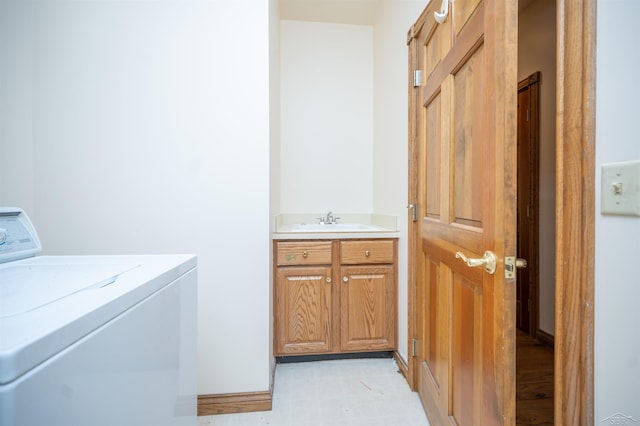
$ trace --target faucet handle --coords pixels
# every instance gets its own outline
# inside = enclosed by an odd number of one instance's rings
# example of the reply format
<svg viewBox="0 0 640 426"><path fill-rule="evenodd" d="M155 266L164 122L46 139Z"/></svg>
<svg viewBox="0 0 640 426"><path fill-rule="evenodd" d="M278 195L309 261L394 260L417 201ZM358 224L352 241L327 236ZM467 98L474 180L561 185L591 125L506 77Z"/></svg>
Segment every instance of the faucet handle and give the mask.
<svg viewBox="0 0 640 426"><path fill-rule="evenodd" d="M342 218L338 217L334 217L333 219L333 223L337 223L337 220Z"/></svg>
<svg viewBox="0 0 640 426"><path fill-rule="evenodd" d="M325 219L322 217L316 217L317 220L319 220L319 224L323 224L325 223Z"/></svg>

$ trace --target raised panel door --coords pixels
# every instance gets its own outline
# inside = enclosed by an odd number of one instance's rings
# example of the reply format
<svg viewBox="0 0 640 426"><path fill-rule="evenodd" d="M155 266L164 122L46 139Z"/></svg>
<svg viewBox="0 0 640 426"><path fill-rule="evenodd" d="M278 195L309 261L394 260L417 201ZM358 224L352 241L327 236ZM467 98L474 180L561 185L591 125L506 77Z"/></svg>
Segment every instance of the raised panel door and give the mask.
<svg viewBox="0 0 640 426"><path fill-rule="evenodd" d="M332 267L282 267L277 269L276 277L275 324L275 349L276 355L289 355L332 352Z"/></svg>
<svg viewBox="0 0 640 426"><path fill-rule="evenodd" d="M360 265L356 266L342 266L341 271L342 280L340 293L341 299L341 349L345 351L361 351L392 350L396 348L396 292L395 267L391 265Z"/></svg>
<svg viewBox="0 0 640 426"><path fill-rule="evenodd" d="M515 255L516 229L516 121L517 3L498 0L457 0L451 3L451 13L441 30L450 32L451 48L430 73L423 86L411 90L417 92L410 97L414 117L410 152L414 155L410 173L412 203L418 204L418 221L411 229L410 257L413 266L420 272L411 274L416 283L412 312L416 314L414 329L418 350L412 367L420 396L432 423L465 425L513 424L515 420L515 364L514 351L515 287L513 279L505 279L503 258ZM429 52L422 48L433 36L433 6L433 0L418 21L425 21L421 30L414 26L410 42L413 67L429 70ZM483 267L470 267L462 258L482 259L485 251L494 252L498 260L495 272L486 272Z"/></svg>

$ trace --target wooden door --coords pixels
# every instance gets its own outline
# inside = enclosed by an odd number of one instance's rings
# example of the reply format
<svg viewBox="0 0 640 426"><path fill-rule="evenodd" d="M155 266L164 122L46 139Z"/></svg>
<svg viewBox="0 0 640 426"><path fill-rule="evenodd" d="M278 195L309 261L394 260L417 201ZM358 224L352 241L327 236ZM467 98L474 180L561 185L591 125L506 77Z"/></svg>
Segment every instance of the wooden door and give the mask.
<svg viewBox="0 0 640 426"><path fill-rule="evenodd" d="M396 292L395 267L391 265L358 265L341 267L341 350L346 351L365 351L388 350L396 349Z"/></svg>
<svg viewBox="0 0 640 426"><path fill-rule="evenodd" d="M332 286L331 282L332 268L328 266L302 266L300 267L286 267L278 268L276 275L275 328L275 355L290 355L331 352L332 348Z"/></svg>
<svg viewBox="0 0 640 426"><path fill-rule="evenodd" d="M411 227L410 248L410 267L415 287L411 310L415 315L412 337L416 339L412 370L417 388L432 424L478 425L483 424L514 424L515 417L515 279L505 279L505 256L516 256L516 118L517 2L498 0L457 0L449 4L449 15L441 25L434 21L434 12L440 12L440 1L432 1L410 31L410 68L421 69L424 82L411 90L410 190L411 202L417 206L417 219ZM496 268L493 273L485 271L483 266L469 267L462 259L482 259L486 251L496 255Z"/></svg>

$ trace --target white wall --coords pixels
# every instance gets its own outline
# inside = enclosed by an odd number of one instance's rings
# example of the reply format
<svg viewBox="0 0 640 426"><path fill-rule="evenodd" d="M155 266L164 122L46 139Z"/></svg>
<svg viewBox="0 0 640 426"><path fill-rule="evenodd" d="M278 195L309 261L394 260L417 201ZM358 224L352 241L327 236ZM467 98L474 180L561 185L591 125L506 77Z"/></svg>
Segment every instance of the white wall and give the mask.
<svg viewBox="0 0 640 426"><path fill-rule="evenodd" d="M275 217L280 214L280 170L281 166L280 159L280 13L278 0L269 0L270 11L269 16L269 30L270 34L269 41L269 76L270 86L269 90L270 110L270 210L269 218ZM274 277L270 272L269 280L269 355L273 354L273 299L274 295L273 284ZM273 250L269 250L269 264L273 265ZM270 233L275 231L275 221L270 220Z"/></svg>
<svg viewBox="0 0 640 426"><path fill-rule="evenodd" d="M600 215L601 190L600 186L601 166L606 163L631 160L640 160L640 141L637 130L637 122L640 115L640 90L633 71L640 69L640 58L636 45L640 35L640 3L635 0L599 0L597 11L597 72L596 115L596 211L595 290L595 424L617 413L632 416L635 422L640 421L640 406L637 399L640 394L640 342L638 328L640 321L640 282L637 276L637 266L640 254L640 218ZM627 424L636 424L628 419Z"/></svg>
<svg viewBox="0 0 640 426"><path fill-rule="evenodd" d="M33 56L30 47L33 42L31 5L17 2L0 2L0 206L17 205L32 213L35 206L33 189L34 182L32 110L33 94L32 86L33 74Z"/></svg>
<svg viewBox="0 0 640 426"><path fill-rule="evenodd" d="M269 90L270 110L270 205L271 211L270 218L280 214L280 176L281 164L280 151L281 139L280 132L281 127L280 100L281 98L280 91L280 21L279 0L269 0L270 8L269 26L270 36L269 70L270 86ZM274 226L275 222L270 220L270 231L275 231Z"/></svg>
<svg viewBox="0 0 640 426"><path fill-rule="evenodd" d="M340 213L368 213L372 212L373 132L373 32L369 26L282 20L281 25L281 161L280 166L281 212L286 213L325 213L329 210Z"/></svg>
<svg viewBox="0 0 640 426"><path fill-rule="evenodd" d="M326 23L338 23L352 25L372 25L375 17L375 4L378 0L280 0L281 18L285 20L321 22Z"/></svg>
<svg viewBox="0 0 640 426"><path fill-rule="evenodd" d="M374 27L374 133L373 156L373 209L375 213L392 215L397 217L398 228L400 232L398 260L398 350L403 359L408 362L408 250L407 246L408 160L408 63L407 32L425 7L425 1L412 1L394 2L380 2L376 10Z"/></svg>
<svg viewBox="0 0 640 426"><path fill-rule="evenodd" d="M518 65L518 81L526 78L537 71L541 71L540 102L540 155L539 168L540 174L539 247L539 329L551 335L555 334L555 205L555 146L556 59L555 53L556 39L556 11L555 0L534 0L519 16Z"/></svg>
<svg viewBox="0 0 640 426"><path fill-rule="evenodd" d="M135 1L51 1L43 2L0 2L2 74L11 80L3 83L0 104L3 120L12 123L1 132L2 164L19 163L18 173L2 172L1 203L26 205L40 233L46 254L83 254L192 252L199 256L199 394L263 391L270 389L269 252L269 4L267 0L232 0L139 2Z"/></svg>

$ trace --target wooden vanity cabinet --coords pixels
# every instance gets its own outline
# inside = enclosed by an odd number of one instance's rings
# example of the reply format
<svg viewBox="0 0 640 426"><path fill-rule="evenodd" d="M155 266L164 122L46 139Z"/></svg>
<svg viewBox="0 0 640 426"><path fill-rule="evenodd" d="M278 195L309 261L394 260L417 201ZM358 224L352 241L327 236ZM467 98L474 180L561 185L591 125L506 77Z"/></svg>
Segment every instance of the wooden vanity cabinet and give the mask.
<svg viewBox="0 0 640 426"><path fill-rule="evenodd" d="M275 356L330 353L396 350L397 282L397 239L376 239L372 240L340 240L320 241L314 240L278 241L274 242L275 260L275 283L274 316Z"/></svg>
<svg viewBox="0 0 640 426"><path fill-rule="evenodd" d="M274 313L275 355L288 355L331 352L333 348L332 333L333 294L332 281L332 241L314 242L276 242L276 251L275 300Z"/></svg>
<svg viewBox="0 0 640 426"><path fill-rule="evenodd" d="M341 309L341 351L371 351L396 349L397 292L396 287L396 240L365 240L361 241L340 241Z"/></svg>

